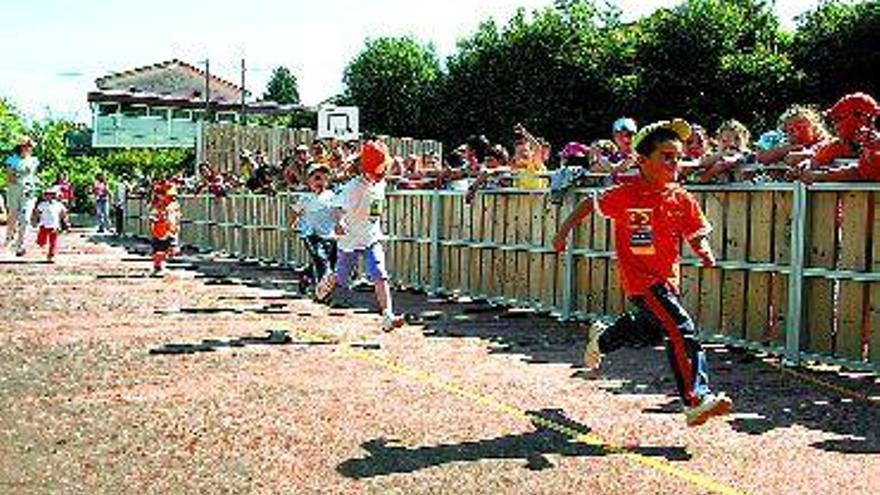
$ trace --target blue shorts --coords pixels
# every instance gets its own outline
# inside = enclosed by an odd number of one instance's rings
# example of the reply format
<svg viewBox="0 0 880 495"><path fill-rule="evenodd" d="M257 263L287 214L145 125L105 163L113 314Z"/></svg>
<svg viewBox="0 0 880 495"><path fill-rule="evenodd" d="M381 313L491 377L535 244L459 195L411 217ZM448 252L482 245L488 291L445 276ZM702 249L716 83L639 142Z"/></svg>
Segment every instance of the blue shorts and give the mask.
<svg viewBox="0 0 880 495"><path fill-rule="evenodd" d="M384 249L381 243L377 242L368 248L362 250L348 251L340 251L338 256L336 273L338 285L347 287L353 269L361 256L365 259L367 274L370 281L375 283L380 280L388 280L388 276L385 264L385 258Z"/></svg>

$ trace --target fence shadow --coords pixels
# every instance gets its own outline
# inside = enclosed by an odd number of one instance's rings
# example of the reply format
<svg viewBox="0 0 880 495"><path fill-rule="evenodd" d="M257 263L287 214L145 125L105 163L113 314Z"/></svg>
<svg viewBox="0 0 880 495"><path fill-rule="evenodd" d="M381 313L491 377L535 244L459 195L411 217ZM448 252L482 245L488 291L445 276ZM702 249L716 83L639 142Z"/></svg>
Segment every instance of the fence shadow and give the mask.
<svg viewBox="0 0 880 495"><path fill-rule="evenodd" d="M624 349L607 357L599 378L586 376L581 365L587 330L583 324L557 321L541 313L494 306L482 300L466 301L444 297L433 297L411 291L394 293L395 310L406 313L410 324L420 327L426 338L476 338L486 342L491 353L516 354L529 364L566 364L572 367L572 380L590 380L612 394L629 395L652 394L669 396L667 403L643 410L647 414L677 414L681 412L679 401L673 397L675 387L663 348ZM748 352L728 346L708 344L707 349L714 389L724 391L734 399L736 416L729 423L736 430L753 436L796 425L848 437L814 443L814 448L845 453L880 453L880 429L875 427L880 418L880 405L849 399L837 392L812 385L781 371L769 361ZM202 256L191 249L170 266L195 271L207 284L238 285L284 291L284 298L299 298L298 281L290 268ZM809 375L870 396L880 396L880 382L875 375L847 376L835 372L804 371ZM350 307L356 312L375 311L376 305L372 290L345 292L343 306ZM149 247L145 242L129 238L96 236L91 241L123 247L133 254L149 255ZM371 446L398 453L397 447L387 447L378 439ZM419 465L422 454L412 454L409 462ZM508 438L512 449L520 445ZM134 256L130 261L147 261ZM479 451L487 447L468 446ZM443 449L438 447L436 454L442 456Z"/></svg>
<svg viewBox="0 0 880 495"><path fill-rule="evenodd" d="M552 462L547 458L548 454L570 457L603 456L621 452L618 448L580 443L561 433L534 422L535 430L526 433L468 442L417 447L407 447L394 444L392 440L381 438L368 441L361 445L368 453L367 457L346 460L337 467L337 471L348 478L361 479L400 473L409 473L454 462L472 462L491 459L523 459L525 469L536 471L553 468ZM682 447L660 447L636 447L624 451L645 456L661 457L671 461L688 461L692 456ZM544 409L540 411L530 411L529 414L572 429L580 434L590 433L589 427L569 419L558 409Z"/></svg>

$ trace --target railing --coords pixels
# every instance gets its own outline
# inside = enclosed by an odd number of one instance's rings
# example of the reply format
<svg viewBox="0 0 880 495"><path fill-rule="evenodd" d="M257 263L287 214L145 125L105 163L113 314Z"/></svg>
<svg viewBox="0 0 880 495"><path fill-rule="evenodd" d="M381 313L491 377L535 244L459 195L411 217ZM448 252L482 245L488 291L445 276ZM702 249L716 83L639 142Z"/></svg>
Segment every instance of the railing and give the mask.
<svg viewBox="0 0 880 495"><path fill-rule="evenodd" d="M876 185L775 183L754 185L691 186L714 229L709 239L719 260L718 266L704 269L688 251L682 263L682 301L708 338L784 355L788 361L813 360L842 365L854 369L877 369L880 358L880 226L880 186ZM594 215L572 234L571 249L560 255L552 250L552 239L565 216L589 189L576 190L560 205L552 205L546 192L503 189L479 193L471 205L466 204L462 193L449 191L390 191L385 220L387 262L396 285L423 289L432 293L454 293L548 311L563 319L585 319L619 314L627 306L619 284L610 221ZM182 242L243 257L302 264L309 260L297 234L286 227L291 196L238 195L220 199L207 196L181 198L185 221ZM146 205L134 198L129 205L128 230L141 234L148 232Z"/></svg>

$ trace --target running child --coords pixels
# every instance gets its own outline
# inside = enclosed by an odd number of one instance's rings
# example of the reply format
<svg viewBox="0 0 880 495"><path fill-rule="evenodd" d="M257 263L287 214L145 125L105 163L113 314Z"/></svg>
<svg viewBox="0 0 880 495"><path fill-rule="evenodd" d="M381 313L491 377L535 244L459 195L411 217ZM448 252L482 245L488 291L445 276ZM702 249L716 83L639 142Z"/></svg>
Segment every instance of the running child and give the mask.
<svg viewBox="0 0 880 495"><path fill-rule="evenodd" d="M40 248L48 247L47 256L47 263L53 263L58 250L58 234L68 222L68 211L61 199L61 187L55 186L45 190L43 198L33 211L31 224L38 228L37 243Z"/></svg>
<svg viewBox="0 0 880 495"><path fill-rule="evenodd" d="M337 196L334 206L337 223L335 228L338 239L339 256L335 280L329 277L325 283L319 285L316 295L319 300L327 299L337 284L347 287L352 270L360 258L364 258L368 277L373 284L377 301L382 317L382 329L387 332L404 325L404 318L394 315L385 262L385 256L382 242L381 219L385 198L385 173L391 162L386 144L376 141L366 141L362 148L360 159L360 174L345 184Z"/></svg>
<svg viewBox="0 0 880 495"><path fill-rule="evenodd" d="M326 291L335 278L335 270L337 255L337 245L335 237L335 229L337 220L334 210L335 193L328 188L330 169L328 165L315 162L308 167L306 183L311 192L305 195L302 200L296 204L291 212L291 226L299 221L301 234L312 262L312 280L317 284L323 284ZM327 295L324 299L317 299L321 302L325 302Z"/></svg>
<svg viewBox="0 0 880 495"><path fill-rule="evenodd" d="M680 396L684 403L687 426L701 425L712 417L726 414L732 409L732 400L722 394L714 394L709 390L707 360L698 340L694 323L679 300L679 275L680 241L685 238L707 267L714 265L715 260L707 238L711 228L695 198L676 182L684 145L690 134L690 126L681 119L653 123L639 131L633 139L640 174L631 182L610 188L599 195L582 202L564 222L554 240L554 248L559 252L565 251L568 234L595 209L604 216L613 219L616 250L621 282L627 297L635 306L635 311L621 316L608 327L598 321L591 326L585 354L585 364L589 371L597 371L605 354L628 345L657 344L665 337L668 356Z"/></svg>
<svg viewBox="0 0 880 495"><path fill-rule="evenodd" d="M151 225L153 256L153 276L163 276L165 272L165 261L173 247L174 239L179 231L179 227L181 219L181 211L176 199L177 195L176 187L164 181L156 184L153 191L151 219Z"/></svg>

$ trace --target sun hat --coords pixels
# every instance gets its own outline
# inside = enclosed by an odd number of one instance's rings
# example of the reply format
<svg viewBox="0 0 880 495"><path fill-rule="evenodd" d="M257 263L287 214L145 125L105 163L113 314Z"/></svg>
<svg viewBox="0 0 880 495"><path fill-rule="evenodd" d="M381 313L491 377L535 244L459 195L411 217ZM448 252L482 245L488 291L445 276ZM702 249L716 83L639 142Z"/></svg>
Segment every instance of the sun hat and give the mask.
<svg viewBox="0 0 880 495"><path fill-rule="evenodd" d="M639 151L639 146L647 137L660 130L669 130L675 133L683 143L691 136L691 127L689 123L682 119L676 118L671 120L663 120L655 122L644 127L633 137L632 144L633 148Z"/></svg>
<svg viewBox="0 0 880 495"><path fill-rule="evenodd" d="M826 113L829 118L838 119L849 115L853 113L858 112L873 116L880 115L880 106L873 97L865 93L859 92L848 94L839 99Z"/></svg>

